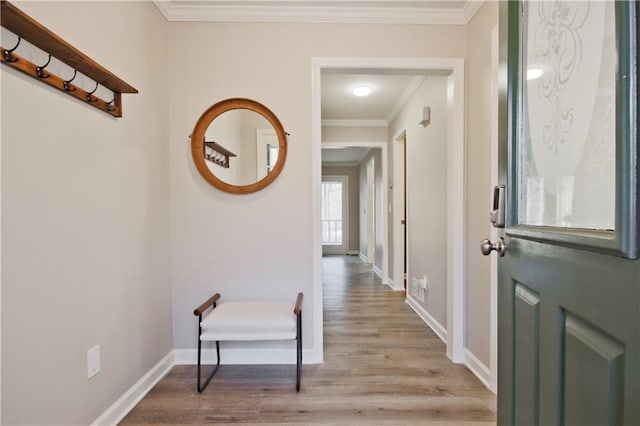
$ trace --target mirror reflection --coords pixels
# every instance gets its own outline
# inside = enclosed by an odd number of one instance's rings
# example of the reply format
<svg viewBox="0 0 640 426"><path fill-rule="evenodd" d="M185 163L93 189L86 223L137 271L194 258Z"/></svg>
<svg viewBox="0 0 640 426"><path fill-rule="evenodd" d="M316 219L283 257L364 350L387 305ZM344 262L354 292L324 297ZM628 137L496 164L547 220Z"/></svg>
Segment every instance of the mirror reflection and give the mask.
<svg viewBox="0 0 640 426"><path fill-rule="evenodd" d="M191 151L194 164L199 174L212 186L222 191L235 194L249 194L260 190L271 184L279 175L283 168L287 154L287 135L280 121L270 109L256 101L244 98L232 98L218 102L207 109L196 122L191 138Z"/></svg>
<svg viewBox="0 0 640 426"><path fill-rule="evenodd" d="M204 157L207 168L219 179L227 184L243 186L254 184L269 174L274 167L278 159L279 143L276 131L268 120L260 114L254 111L246 109L235 109L224 112L216 117L210 124L205 133Z"/></svg>

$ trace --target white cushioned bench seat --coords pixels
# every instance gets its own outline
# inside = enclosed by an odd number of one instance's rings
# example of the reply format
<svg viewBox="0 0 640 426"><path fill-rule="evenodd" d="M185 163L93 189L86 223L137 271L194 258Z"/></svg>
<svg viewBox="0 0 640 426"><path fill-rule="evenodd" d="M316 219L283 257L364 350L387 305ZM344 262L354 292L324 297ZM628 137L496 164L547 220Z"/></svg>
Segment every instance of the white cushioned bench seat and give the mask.
<svg viewBox="0 0 640 426"><path fill-rule="evenodd" d="M204 390L220 367L220 341L255 341L278 340L296 340L296 391L300 390L302 358L302 309L303 293L299 292L295 303L254 301L217 303L222 296L217 292L192 312L198 317L197 385L196 390L200 393ZM215 341L217 359L215 367L202 385L201 369L202 363L202 342Z"/></svg>
<svg viewBox="0 0 640 426"><path fill-rule="evenodd" d="M200 341L249 341L272 340L296 340L297 328L297 318L293 312L296 305L290 303L274 302L227 302L219 305L200 323L202 331Z"/></svg>

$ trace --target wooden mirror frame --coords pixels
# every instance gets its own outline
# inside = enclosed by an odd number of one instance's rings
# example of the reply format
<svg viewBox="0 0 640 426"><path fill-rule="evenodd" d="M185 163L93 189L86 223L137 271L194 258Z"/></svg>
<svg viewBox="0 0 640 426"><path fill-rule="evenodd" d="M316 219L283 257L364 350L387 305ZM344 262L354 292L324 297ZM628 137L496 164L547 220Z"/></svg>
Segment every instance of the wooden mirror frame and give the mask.
<svg viewBox="0 0 640 426"><path fill-rule="evenodd" d="M286 133L281 123L272 111L265 106L253 100L244 98L232 98L218 102L207 109L197 121L192 134L191 149L193 161L200 175L209 183L216 188L225 192L236 194L246 194L258 191L269 185L278 177L284 166L287 152L287 146ZM204 156L204 144L206 131L215 118L224 113L239 109L251 110L261 115L271 124L275 131L278 139L278 158L272 170L263 179L248 185L234 185L223 181L214 175L207 165Z"/></svg>

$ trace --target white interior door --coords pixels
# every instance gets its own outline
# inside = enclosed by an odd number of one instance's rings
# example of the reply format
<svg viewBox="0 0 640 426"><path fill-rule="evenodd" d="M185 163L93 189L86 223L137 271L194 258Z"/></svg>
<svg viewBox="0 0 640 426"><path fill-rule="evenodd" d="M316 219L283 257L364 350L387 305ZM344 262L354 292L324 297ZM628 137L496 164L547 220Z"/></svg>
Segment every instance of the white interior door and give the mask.
<svg viewBox="0 0 640 426"><path fill-rule="evenodd" d="M327 176L322 178L322 234L323 254L347 254L349 245L348 236L349 232L348 215L348 201L349 185L347 176Z"/></svg>

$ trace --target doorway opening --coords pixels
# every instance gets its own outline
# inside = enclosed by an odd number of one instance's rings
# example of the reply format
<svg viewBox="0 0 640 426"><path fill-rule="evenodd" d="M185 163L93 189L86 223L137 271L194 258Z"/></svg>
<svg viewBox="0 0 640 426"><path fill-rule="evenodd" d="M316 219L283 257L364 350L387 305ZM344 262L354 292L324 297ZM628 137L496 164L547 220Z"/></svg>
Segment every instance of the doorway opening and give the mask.
<svg viewBox="0 0 640 426"><path fill-rule="evenodd" d="M350 192L348 176L325 176L322 177L322 235L323 255L328 254L347 254L349 247L349 192Z"/></svg>
<svg viewBox="0 0 640 426"><path fill-rule="evenodd" d="M328 145L322 130L322 90L321 83L323 73L334 73L346 70L367 72L376 71L391 74L431 75L446 76L447 83L446 94L448 107L444 112L447 116L446 167L446 203L437 207L445 211L446 221L446 256L446 319L440 330L435 330L446 343L448 358L455 362L463 362L464 286L465 265L464 260L464 215L465 207L464 184L464 64L462 59L362 58L313 58L312 64L312 137L314 212L314 266L314 350L322 352L322 317L323 299L321 258L322 254L321 231L321 150ZM402 154L396 151L395 136L387 135L385 142L380 142L384 150L389 149L395 164L384 162L383 169L389 167L388 175L383 176L381 196L385 199L382 222L387 224L382 237L392 249L383 253L383 273L395 290L404 290L404 231L402 223L398 220L390 222L389 218L396 212L395 218L404 208L404 197L398 195L398 191L393 189L403 178L397 175L404 170L396 167L395 162ZM380 124L369 122L370 127ZM406 198L411 199L410 191ZM420 316L431 326L425 317Z"/></svg>
<svg viewBox="0 0 640 426"><path fill-rule="evenodd" d="M388 250L385 230L388 226L382 213L387 199L382 182L386 181L388 156L386 143L381 142L330 142L322 144L322 182L335 180L341 177L348 180L347 207L343 213L348 222L347 246L340 248L323 243L322 255L344 254L358 256L365 262L373 265L373 271L381 280L382 284L390 284L386 278L388 265L385 254ZM327 224L323 221L323 240ZM321 214L325 215L324 206Z"/></svg>

